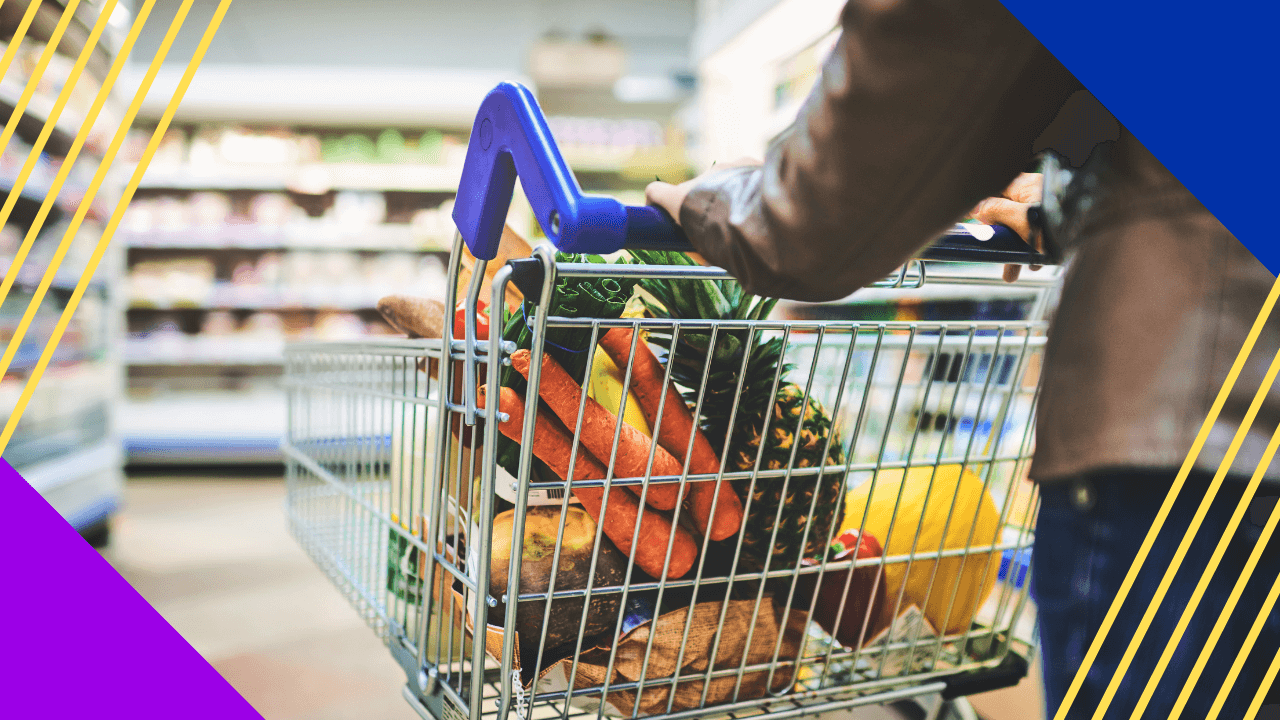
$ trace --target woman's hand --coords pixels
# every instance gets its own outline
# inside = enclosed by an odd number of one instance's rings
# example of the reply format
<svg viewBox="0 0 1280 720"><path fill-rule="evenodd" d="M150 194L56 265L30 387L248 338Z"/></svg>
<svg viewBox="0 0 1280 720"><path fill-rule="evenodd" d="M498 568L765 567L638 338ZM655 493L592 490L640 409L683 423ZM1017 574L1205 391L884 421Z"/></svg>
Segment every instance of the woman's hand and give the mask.
<svg viewBox="0 0 1280 720"><path fill-rule="evenodd" d="M1037 251L1042 251L1042 240L1039 233L1034 233L1027 218L1028 209L1041 201L1043 177L1040 173L1023 173L1016 178L1000 197L989 198L980 202L970 213L969 217L985 224L999 224L1009 227L1026 242L1030 243L1032 235L1035 234L1035 246ZM1015 282L1020 275L1021 265L1005 265L1003 277L1006 282ZM1031 270L1037 270L1040 266L1031 266Z"/></svg>
<svg viewBox="0 0 1280 720"><path fill-rule="evenodd" d="M686 197L696 183L710 175L738 167L762 165L760 161L748 158L742 158L726 164L713 165L708 171L692 179L678 185L674 185L659 181L648 184L646 188L646 200L648 204L662 208L671 216L676 223L680 224L680 210Z"/></svg>

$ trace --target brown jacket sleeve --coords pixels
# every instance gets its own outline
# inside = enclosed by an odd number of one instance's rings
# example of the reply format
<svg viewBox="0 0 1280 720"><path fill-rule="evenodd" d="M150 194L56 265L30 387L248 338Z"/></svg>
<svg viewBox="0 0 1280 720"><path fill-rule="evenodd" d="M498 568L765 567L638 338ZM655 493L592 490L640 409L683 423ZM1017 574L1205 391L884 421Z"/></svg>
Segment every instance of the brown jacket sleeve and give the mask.
<svg viewBox="0 0 1280 720"><path fill-rule="evenodd" d="M740 168L707 176L693 187L681 208L680 221L694 246L708 261L733 273L751 293L809 301L835 300L885 276L986 197L998 194L1030 162L1034 142L1079 84L997 0L850 0L842 14L842 35L796 122L769 150L762 168Z"/></svg>

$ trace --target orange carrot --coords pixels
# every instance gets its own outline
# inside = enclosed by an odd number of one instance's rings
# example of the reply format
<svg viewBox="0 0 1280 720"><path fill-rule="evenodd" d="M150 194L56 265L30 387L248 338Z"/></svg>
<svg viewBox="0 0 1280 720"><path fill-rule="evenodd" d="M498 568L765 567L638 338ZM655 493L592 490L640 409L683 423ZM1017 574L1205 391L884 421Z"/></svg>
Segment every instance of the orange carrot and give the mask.
<svg viewBox="0 0 1280 720"><path fill-rule="evenodd" d="M657 428L659 445L678 459L688 457L691 474L717 474L721 470L718 457L701 431L696 429L692 415L679 393L670 385L666 386L666 401L662 402L665 371L645 342L636 343L636 355L631 371L631 388L650 426ZM743 508L737 495L726 481L721 481L715 517L711 517L712 505L716 497L716 483L702 480L691 485L689 499L693 517L700 531L718 542L738 533L743 519ZM631 353L632 330L624 328L616 328L604 334L599 344L619 368L626 368ZM657 418L660 403L662 407L661 423ZM691 449L688 441L692 433L693 440Z"/></svg>
<svg viewBox="0 0 1280 720"><path fill-rule="evenodd" d="M572 491L596 522L602 525L604 533L624 555L630 556L634 549L636 566L653 577L662 577L668 543L675 532L670 561L666 574L668 578L679 578L688 573L696 560L698 552L697 545L690 533L661 514L642 507L637 497L625 488L611 489L607 511L604 507L604 488L576 488ZM563 479L568 477L572 440L568 432L540 410L536 420L533 452ZM523 443L524 400L516 390L503 387L500 394L499 410L509 416L508 420L499 424L500 431L514 442ZM596 480L605 478L605 467L585 449L580 447L574 465L574 480ZM483 405L486 395L486 386L479 387L479 401ZM641 526L638 534L639 542L633 547L632 540L638 522Z"/></svg>
<svg viewBox="0 0 1280 720"><path fill-rule="evenodd" d="M539 395L568 428L576 428L582 387L549 355L544 355ZM607 461L613 448L613 439L619 423L617 418L592 398L586 397L581 432L581 443L596 457ZM644 478L652 443L643 433L622 422L615 462L615 473L618 478ZM672 510L680 504L679 487L676 483L650 484L646 497L647 504L661 510ZM660 446L654 449L653 476L680 476L682 469L680 463ZM531 356L529 350L519 350L511 356L513 367L527 378L530 370Z"/></svg>

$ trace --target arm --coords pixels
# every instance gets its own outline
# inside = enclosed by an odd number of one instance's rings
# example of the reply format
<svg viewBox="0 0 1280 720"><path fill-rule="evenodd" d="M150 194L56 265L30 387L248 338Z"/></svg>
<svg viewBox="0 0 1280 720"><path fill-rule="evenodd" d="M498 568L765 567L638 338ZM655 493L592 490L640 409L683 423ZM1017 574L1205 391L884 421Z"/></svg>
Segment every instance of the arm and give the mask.
<svg viewBox="0 0 1280 720"><path fill-rule="evenodd" d="M693 244L708 261L732 272L751 293L811 301L835 300L888 274L987 196L998 195L1032 158L1034 142L1079 84L996 0L850 0L842 15L842 35L798 119L769 150L763 165L739 167L702 176L679 188L654 186L649 198L673 210Z"/></svg>

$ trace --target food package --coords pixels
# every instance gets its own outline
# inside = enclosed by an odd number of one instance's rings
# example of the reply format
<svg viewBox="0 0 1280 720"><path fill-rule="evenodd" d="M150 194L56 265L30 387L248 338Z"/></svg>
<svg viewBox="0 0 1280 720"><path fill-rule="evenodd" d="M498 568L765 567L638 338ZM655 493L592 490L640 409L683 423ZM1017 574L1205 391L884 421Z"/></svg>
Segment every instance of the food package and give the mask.
<svg viewBox="0 0 1280 720"><path fill-rule="evenodd" d="M942 560L920 559L919 555L950 549L990 546L999 541L1001 528L998 509L976 474L955 464L937 467L920 467L880 471L873 482L867 482L847 493L844 532L858 527L882 540L886 557L905 556L915 551L917 557L908 565L906 560L888 562L885 567L889 607L922 606L925 619L948 635L968 630L976 611L994 587L1001 563L998 554L990 551L946 558ZM874 497L869 497L874 483Z"/></svg>
<svg viewBox="0 0 1280 720"><path fill-rule="evenodd" d="M881 677L892 677L945 669L943 656L937 657L937 632L917 606L912 604L904 609L894 621L866 643L864 656L871 665L877 668Z"/></svg>

